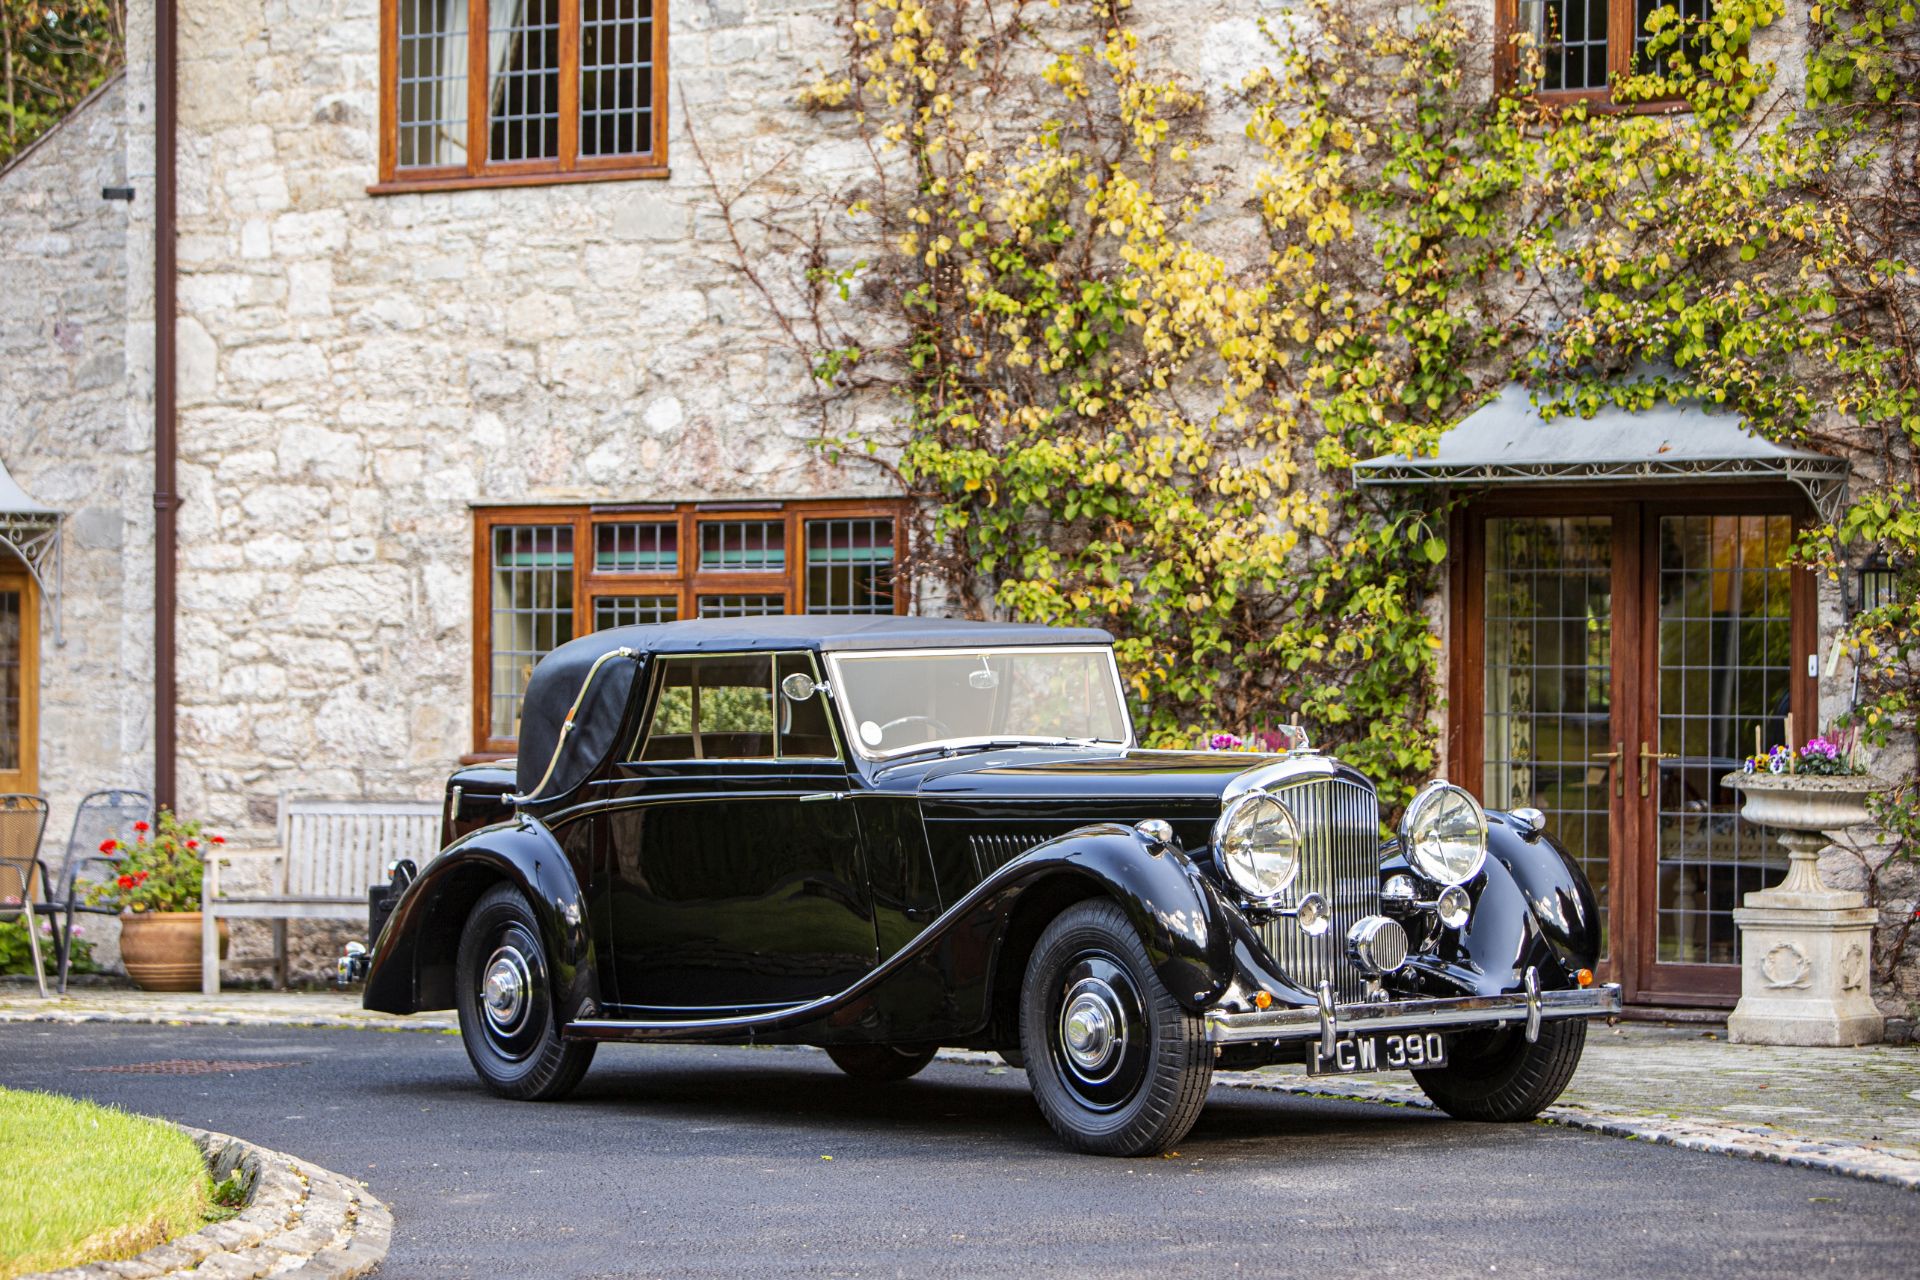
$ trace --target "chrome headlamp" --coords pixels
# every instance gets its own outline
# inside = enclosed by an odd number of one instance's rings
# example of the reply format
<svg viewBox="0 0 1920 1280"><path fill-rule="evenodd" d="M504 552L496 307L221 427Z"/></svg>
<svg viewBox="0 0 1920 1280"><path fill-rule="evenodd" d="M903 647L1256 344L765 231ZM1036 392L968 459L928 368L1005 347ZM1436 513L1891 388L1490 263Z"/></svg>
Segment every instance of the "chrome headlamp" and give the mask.
<svg viewBox="0 0 1920 1280"><path fill-rule="evenodd" d="M1251 791L1234 800L1215 824L1212 841L1221 865L1237 889L1256 905L1271 906L1279 900L1298 873L1300 862L1301 836L1293 815L1274 796L1262 791Z"/></svg>
<svg viewBox="0 0 1920 1280"><path fill-rule="evenodd" d="M1471 879L1482 867L1486 855L1488 823L1480 804L1465 790L1438 779L1422 790L1409 805L1401 825L1401 835L1407 859L1422 875L1444 886L1454 886Z"/></svg>

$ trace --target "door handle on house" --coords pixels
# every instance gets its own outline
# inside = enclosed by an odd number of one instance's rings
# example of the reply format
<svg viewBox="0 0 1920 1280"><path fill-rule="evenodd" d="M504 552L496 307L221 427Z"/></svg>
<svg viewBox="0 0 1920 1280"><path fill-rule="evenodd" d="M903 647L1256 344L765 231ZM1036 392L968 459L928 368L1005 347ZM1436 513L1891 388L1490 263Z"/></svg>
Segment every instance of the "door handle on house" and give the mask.
<svg viewBox="0 0 1920 1280"><path fill-rule="evenodd" d="M1591 753L1593 759L1606 761L1614 783L1614 796L1619 797L1624 796L1624 778L1619 763L1624 754L1624 741L1616 740L1614 750Z"/></svg>
<svg viewBox="0 0 1920 1280"><path fill-rule="evenodd" d="M1650 793L1650 777L1656 771L1648 767L1649 762L1679 758L1676 753L1669 753L1652 751L1644 739L1640 745L1640 796L1647 797Z"/></svg>

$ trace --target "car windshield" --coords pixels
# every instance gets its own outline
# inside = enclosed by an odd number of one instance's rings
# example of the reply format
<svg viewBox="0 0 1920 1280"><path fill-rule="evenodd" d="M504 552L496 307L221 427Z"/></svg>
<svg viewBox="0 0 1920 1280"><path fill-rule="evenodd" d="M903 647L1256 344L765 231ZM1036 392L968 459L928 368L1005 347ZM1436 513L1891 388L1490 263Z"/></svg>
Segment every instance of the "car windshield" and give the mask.
<svg viewBox="0 0 1920 1280"><path fill-rule="evenodd" d="M963 650L930 650L831 655L834 694L851 738L870 759L932 747L1001 741L1092 741L1125 745L1132 735L1111 650L1096 645Z"/></svg>

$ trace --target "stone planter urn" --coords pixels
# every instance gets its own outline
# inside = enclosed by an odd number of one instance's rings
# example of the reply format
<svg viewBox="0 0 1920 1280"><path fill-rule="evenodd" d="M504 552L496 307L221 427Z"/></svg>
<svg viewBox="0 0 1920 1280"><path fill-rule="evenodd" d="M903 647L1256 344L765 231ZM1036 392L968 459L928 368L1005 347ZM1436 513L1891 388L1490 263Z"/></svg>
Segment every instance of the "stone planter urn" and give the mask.
<svg viewBox="0 0 1920 1280"><path fill-rule="evenodd" d="M200 912L127 912L120 914L122 929L120 943L122 961L130 978L144 991L198 991L201 985L202 925ZM218 921L219 954L223 960L228 953L229 933L226 921Z"/></svg>
<svg viewBox="0 0 1920 1280"><path fill-rule="evenodd" d="M1849 1046L1880 1041L1885 1023L1870 998L1872 930L1878 915L1859 892L1828 888L1818 872L1818 853L1830 842L1826 834L1871 822L1866 803L1874 784L1866 775L1834 776L1734 772L1721 781L1743 795L1742 816L1757 825L1781 831L1780 841L1791 855L1787 875L1779 885L1746 896L1744 906L1732 912L1741 934L1742 996L1728 1020L1729 1040L1742 1043L1820 1046Z"/></svg>

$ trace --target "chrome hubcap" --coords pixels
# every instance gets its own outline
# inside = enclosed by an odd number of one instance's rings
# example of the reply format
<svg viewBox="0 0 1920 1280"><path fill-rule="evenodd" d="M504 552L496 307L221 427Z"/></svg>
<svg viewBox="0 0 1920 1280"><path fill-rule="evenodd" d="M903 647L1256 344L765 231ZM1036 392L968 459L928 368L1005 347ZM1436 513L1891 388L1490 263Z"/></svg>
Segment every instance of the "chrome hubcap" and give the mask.
<svg viewBox="0 0 1920 1280"><path fill-rule="evenodd" d="M1060 1024L1060 1037L1067 1064L1074 1074L1090 1084L1098 1084L1111 1077L1127 1045L1126 1017L1118 996L1108 983L1097 977L1083 977L1070 988L1063 1003Z"/></svg>
<svg viewBox="0 0 1920 1280"><path fill-rule="evenodd" d="M525 1020L529 1004L528 997L531 987L531 977L526 960L517 948L507 944L496 950L487 963L482 991L484 1009L491 1024L501 1033L512 1033Z"/></svg>

